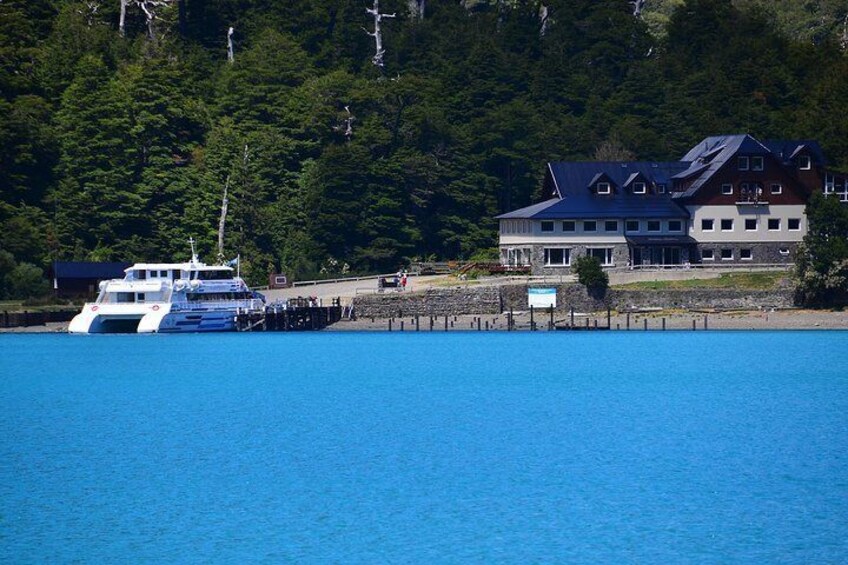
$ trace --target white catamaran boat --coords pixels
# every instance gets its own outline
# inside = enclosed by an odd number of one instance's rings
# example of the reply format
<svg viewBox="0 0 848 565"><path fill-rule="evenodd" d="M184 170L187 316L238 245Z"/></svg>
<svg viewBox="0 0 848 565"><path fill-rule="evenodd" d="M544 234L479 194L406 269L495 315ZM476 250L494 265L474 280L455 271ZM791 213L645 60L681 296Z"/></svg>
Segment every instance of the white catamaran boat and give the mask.
<svg viewBox="0 0 848 565"><path fill-rule="evenodd" d="M101 282L99 295L94 303L86 303L80 314L74 317L69 326L69 333L136 333L228 331L235 329L235 315L239 309L257 310L264 307L264 297L252 291L231 267L222 265L210 266L198 261L192 241L192 259L186 263L138 263L125 270L125 278Z"/></svg>

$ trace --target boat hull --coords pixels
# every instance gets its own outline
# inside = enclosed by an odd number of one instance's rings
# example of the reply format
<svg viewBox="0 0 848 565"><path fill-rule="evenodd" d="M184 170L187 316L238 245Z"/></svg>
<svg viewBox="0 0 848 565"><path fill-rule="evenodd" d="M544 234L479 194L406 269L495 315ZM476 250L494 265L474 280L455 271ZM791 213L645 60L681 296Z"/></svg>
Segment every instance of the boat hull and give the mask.
<svg viewBox="0 0 848 565"><path fill-rule="evenodd" d="M95 305L86 305L83 309L71 322L68 329L69 333L183 333L235 331L235 309L180 311L171 313L170 304L159 304L151 306Z"/></svg>

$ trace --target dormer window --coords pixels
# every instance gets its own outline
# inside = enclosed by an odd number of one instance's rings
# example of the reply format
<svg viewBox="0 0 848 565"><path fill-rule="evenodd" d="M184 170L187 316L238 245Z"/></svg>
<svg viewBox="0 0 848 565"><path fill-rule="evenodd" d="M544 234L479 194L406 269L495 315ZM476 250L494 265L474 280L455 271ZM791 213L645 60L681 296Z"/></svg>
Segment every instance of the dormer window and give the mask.
<svg viewBox="0 0 848 565"><path fill-rule="evenodd" d="M610 194L611 192L611 188L610 183L606 182L600 182L598 183L597 184L597 193L600 194Z"/></svg>
<svg viewBox="0 0 848 565"><path fill-rule="evenodd" d="M742 156L738 157L738 170L743 171L748 171L749 169L749 157L745 156Z"/></svg>
<svg viewBox="0 0 848 565"><path fill-rule="evenodd" d="M642 182L634 182L633 185L633 193L636 194L645 194L646 192L646 183Z"/></svg>
<svg viewBox="0 0 848 565"><path fill-rule="evenodd" d="M811 170L811 160L809 155L800 155L798 158L798 166L800 170Z"/></svg>
<svg viewBox="0 0 848 565"><path fill-rule="evenodd" d="M665 194L666 192L666 185L664 184L658 184L657 187L657 192L660 194Z"/></svg>
<svg viewBox="0 0 848 565"><path fill-rule="evenodd" d="M764 160L762 156L753 156L751 159L751 167L753 171L763 171L764 167Z"/></svg>

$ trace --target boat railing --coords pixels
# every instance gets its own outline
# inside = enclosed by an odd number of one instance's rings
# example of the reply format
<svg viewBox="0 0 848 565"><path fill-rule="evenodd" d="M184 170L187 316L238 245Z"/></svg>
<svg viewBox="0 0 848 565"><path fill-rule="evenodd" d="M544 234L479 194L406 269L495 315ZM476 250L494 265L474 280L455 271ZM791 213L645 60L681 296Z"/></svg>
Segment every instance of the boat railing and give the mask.
<svg viewBox="0 0 848 565"><path fill-rule="evenodd" d="M256 310L264 308L264 302L259 299L247 299L243 300L202 301L172 303L171 312L182 311L224 310L231 310L235 309L246 310Z"/></svg>

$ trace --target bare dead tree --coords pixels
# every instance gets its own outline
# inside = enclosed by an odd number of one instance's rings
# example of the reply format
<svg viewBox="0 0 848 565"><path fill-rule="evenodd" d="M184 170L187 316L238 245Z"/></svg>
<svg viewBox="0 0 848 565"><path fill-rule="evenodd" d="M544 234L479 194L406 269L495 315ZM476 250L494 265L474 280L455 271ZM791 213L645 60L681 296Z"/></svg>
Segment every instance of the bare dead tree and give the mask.
<svg viewBox="0 0 848 565"><path fill-rule="evenodd" d="M353 136L353 123L356 118L350 111L350 106L345 106L345 112L347 112L347 117L342 123L344 124L345 136L345 140L346 138L349 142Z"/></svg>
<svg viewBox="0 0 848 565"><path fill-rule="evenodd" d="M151 40L155 40L156 38L155 22L158 18L157 14L160 10L160 8L168 8L175 0L134 0L145 15L148 32L148 36Z"/></svg>
<svg viewBox="0 0 848 565"><path fill-rule="evenodd" d="M365 31L369 35L375 38L375 54L372 60L373 64L382 69L384 66L383 58L385 53L382 42L381 23L383 18L395 18L397 14L384 14L379 12L379 0L373 0L373 8L366 8L366 12L372 15L374 20L374 32Z"/></svg>
<svg viewBox="0 0 848 565"><path fill-rule="evenodd" d="M93 0L89 0L84 3L85 9L81 9L77 10L78 13L84 16L89 27L93 25L95 17L100 7L99 1Z"/></svg>
<svg viewBox="0 0 848 565"><path fill-rule="evenodd" d="M234 27L229 27L227 37L228 51L228 55L227 57L230 64L234 63L234 54L233 39L232 39L234 31Z"/></svg>
<svg viewBox="0 0 848 565"><path fill-rule="evenodd" d="M550 18L550 14L548 6L544 4L540 4L539 12L539 16L540 26L539 33L540 37L544 37L551 22Z"/></svg>
<svg viewBox="0 0 848 565"><path fill-rule="evenodd" d="M227 175L223 193L221 212L219 223L218 238L218 260L222 265L225 259L224 250L224 237L226 220L228 209L228 192L230 181L230 175Z"/></svg>
<svg viewBox="0 0 848 565"><path fill-rule="evenodd" d="M121 36L125 36L125 26L126 14L127 6L130 0L120 0L120 5L119 28L119 32Z"/></svg>
<svg viewBox="0 0 848 565"><path fill-rule="evenodd" d="M121 36L125 36L125 26L127 10L127 6L131 4L138 6L144 14L148 31L148 37L152 40L156 40L155 20L160 19L158 15L161 8L167 8L171 6L175 0L120 0L119 32Z"/></svg>
<svg viewBox="0 0 848 565"><path fill-rule="evenodd" d="M424 20L426 0L408 0L410 18L414 20Z"/></svg>
<svg viewBox="0 0 848 565"><path fill-rule="evenodd" d="M630 0L629 2L632 7L633 11L633 17L641 18L643 9L645 4L646 4L646 0Z"/></svg>
<svg viewBox="0 0 848 565"><path fill-rule="evenodd" d="M842 32L840 38L840 45L843 50L848 49L848 15L847 13L843 20Z"/></svg>

